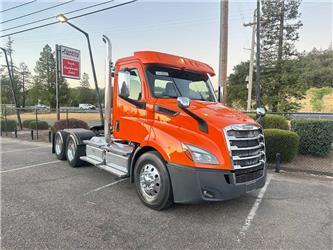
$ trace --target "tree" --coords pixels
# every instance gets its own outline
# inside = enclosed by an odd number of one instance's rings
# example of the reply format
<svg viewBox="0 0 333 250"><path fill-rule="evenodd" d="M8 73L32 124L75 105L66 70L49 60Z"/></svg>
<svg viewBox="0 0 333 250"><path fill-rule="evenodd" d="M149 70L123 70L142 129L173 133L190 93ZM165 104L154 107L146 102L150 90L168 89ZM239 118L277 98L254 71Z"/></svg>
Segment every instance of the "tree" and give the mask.
<svg viewBox="0 0 333 250"><path fill-rule="evenodd" d="M19 65L18 72L18 79L21 87L22 99L21 101L22 107L25 107L26 101L26 94L27 88L30 83L31 76L31 72L29 70L27 65L23 62L22 61Z"/></svg>
<svg viewBox="0 0 333 250"><path fill-rule="evenodd" d="M50 105L51 108L54 108L56 103L56 94L55 96L56 91L55 87L56 77L56 62L51 48L49 45L45 45L41 53L39 59L36 63L35 69L34 70L36 75L35 75L32 89L31 94L36 104L39 100L46 103ZM67 103L68 98L69 94L68 87L66 80L60 77L59 82L59 103L62 104Z"/></svg>
<svg viewBox="0 0 333 250"><path fill-rule="evenodd" d="M307 88L316 87L320 88L323 87L333 87L333 52L330 48L326 50L319 50L315 48L310 52L308 53L303 52L301 56L302 64L302 68L303 68L301 76L302 80Z"/></svg>
<svg viewBox="0 0 333 250"><path fill-rule="evenodd" d="M303 25L299 19L300 15L298 10L302 0L292 0L288 1L282 0L264 0L262 4L261 34L262 62L262 78L261 83L263 96L270 109L274 112L279 111L289 111L297 107L297 101L303 97L305 89L302 87L300 82L293 82L297 78L298 71L292 71L298 69L291 64L292 60L297 60L298 54L295 48L294 44L299 38L298 30ZM285 105L288 101L291 105Z"/></svg>
<svg viewBox="0 0 333 250"><path fill-rule="evenodd" d="M247 85L246 78L248 76L249 68L249 61L245 62L242 62L234 67L233 69L233 73L230 74L228 78L228 100L227 105L237 107L245 110L247 105L247 99L248 91L246 85ZM252 94L253 92L252 97L253 101L255 98L254 91L254 87L253 85Z"/></svg>
<svg viewBox="0 0 333 250"><path fill-rule="evenodd" d="M84 72L81 79L80 84L80 86L84 88L88 88L89 90L90 86L89 80L89 76L88 74Z"/></svg>

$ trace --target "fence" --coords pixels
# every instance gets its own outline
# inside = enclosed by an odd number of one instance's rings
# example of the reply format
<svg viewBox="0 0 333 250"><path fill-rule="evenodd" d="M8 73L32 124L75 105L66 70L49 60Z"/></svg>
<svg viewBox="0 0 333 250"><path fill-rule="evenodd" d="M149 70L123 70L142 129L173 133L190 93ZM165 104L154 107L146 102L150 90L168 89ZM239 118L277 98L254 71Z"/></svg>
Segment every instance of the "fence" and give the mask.
<svg viewBox="0 0 333 250"><path fill-rule="evenodd" d="M1 135L18 137L27 139L49 141L51 134L50 129L57 120L55 109L51 109L47 107L33 107L19 108L19 111L23 127L23 130L17 130L16 122L17 120L15 107L8 105L1 105ZM88 123L89 126L93 126L100 125L100 118L98 110L86 110L75 107L62 107L60 110L60 119L68 120L72 118L82 120ZM282 115L290 119L302 119L306 118L321 119L333 119L333 113L320 113L298 112L293 113L267 113L270 114L275 114Z"/></svg>
<svg viewBox="0 0 333 250"><path fill-rule="evenodd" d="M15 107L2 105L0 111L1 109L1 130L1 136L8 136L17 137L30 140L50 141L52 136L51 128L57 120L56 110L45 107L32 107L20 108L18 109L20 114L23 129L21 131L17 123L17 118L16 111ZM89 126L93 126L100 125L100 116L98 110L83 110L78 108L68 107L69 108L64 107L60 109L60 119L67 121L67 124L69 124L70 119L78 119L87 122Z"/></svg>

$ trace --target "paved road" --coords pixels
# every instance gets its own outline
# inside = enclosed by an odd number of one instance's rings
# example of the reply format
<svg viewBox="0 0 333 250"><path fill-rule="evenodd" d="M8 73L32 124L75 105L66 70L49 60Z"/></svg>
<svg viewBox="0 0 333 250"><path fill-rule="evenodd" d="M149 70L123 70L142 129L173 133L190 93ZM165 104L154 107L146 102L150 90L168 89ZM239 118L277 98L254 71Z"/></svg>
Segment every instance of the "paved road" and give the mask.
<svg viewBox="0 0 333 250"><path fill-rule="evenodd" d="M224 202L195 205L176 205L165 211L159 212L151 210L141 204L136 195L134 186L126 180L120 181L110 174L93 167L71 168L64 162L58 161L50 152L50 144L26 142L6 138L1 141L2 148L1 179L2 249L61 248L65 249L84 248L154 248L163 249L167 248L180 249L188 248L195 249L213 248L246 249L332 249L332 211L333 191L332 178L307 175L300 173L269 174L270 181L264 189L247 194L238 199Z"/></svg>

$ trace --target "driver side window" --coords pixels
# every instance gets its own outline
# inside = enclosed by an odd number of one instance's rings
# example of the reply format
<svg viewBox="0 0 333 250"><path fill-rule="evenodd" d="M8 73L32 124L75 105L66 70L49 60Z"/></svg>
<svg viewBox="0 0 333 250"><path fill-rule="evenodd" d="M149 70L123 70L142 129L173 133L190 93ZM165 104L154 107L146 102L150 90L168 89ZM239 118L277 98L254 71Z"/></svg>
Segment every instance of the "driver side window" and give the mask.
<svg viewBox="0 0 333 250"><path fill-rule="evenodd" d="M138 70L136 69L131 69L130 72L130 86L128 99L129 98L133 100L140 100L142 97L142 88L141 81Z"/></svg>

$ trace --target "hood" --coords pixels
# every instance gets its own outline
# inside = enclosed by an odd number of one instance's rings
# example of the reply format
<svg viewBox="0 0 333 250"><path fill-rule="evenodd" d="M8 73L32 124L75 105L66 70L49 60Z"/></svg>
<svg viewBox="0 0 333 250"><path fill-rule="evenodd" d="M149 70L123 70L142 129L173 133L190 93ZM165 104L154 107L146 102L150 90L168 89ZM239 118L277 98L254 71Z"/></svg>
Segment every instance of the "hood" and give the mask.
<svg viewBox="0 0 333 250"><path fill-rule="evenodd" d="M207 122L209 126L212 126L217 128L221 128L238 123L239 124L249 123L254 124L258 124L254 120L245 114L235 109L231 108L225 106L220 103L205 102L203 101L191 100L190 108L189 106L188 109L189 110ZM185 113L178 107L176 99L159 99L160 101L158 104L162 105L170 109L179 111Z"/></svg>

